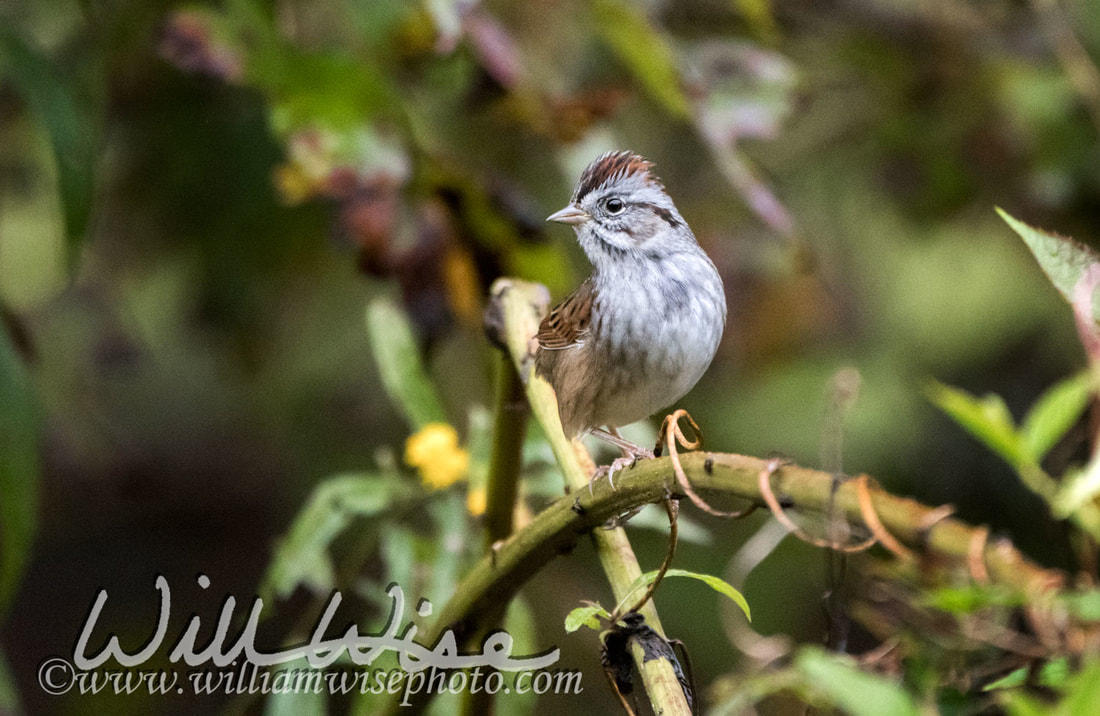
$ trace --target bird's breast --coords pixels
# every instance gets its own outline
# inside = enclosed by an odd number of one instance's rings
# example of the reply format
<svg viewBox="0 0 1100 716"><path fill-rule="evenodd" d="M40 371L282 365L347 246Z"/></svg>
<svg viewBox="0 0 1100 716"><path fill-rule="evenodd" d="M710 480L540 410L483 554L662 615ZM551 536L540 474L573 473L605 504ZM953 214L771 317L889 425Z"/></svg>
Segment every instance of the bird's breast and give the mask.
<svg viewBox="0 0 1100 716"><path fill-rule="evenodd" d="M669 270L620 275L614 282L600 287L597 303L593 306L593 351L605 365L610 378L608 392L643 413L638 419L675 402L691 389L709 366L721 339L725 317L725 303L721 282L709 261L702 257L701 276L692 276L676 264L669 264Z"/></svg>

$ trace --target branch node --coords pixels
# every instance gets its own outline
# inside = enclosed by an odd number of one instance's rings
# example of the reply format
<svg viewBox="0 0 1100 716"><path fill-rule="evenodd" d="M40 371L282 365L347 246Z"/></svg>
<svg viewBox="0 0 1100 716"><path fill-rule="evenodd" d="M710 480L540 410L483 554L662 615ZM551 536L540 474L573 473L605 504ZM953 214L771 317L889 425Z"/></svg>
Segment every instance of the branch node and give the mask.
<svg viewBox="0 0 1100 716"><path fill-rule="evenodd" d="M956 509L954 505L949 504L945 504L931 509L922 516L918 525L918 529L926 538L928 533L939 523L953 515Z"/></svg>

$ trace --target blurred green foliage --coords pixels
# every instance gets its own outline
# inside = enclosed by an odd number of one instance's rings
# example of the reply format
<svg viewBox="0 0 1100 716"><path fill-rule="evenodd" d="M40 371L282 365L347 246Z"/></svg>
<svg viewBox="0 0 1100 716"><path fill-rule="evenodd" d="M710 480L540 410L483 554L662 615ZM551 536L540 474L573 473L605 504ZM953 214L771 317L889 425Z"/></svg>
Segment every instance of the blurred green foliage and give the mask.
<svg viewBox="0 0 1100 716"><path fill-rule="evenodd" d="M37 520L37 497L39 418L38 408L28 376L12 344L3 335L0 339L0 402L3 406L0 416L0 491L5 497L0 503L0 545L4 546L0 558L0 618L4 615L10 605L23 570L29 558Z"/></svg>
<svg viewBox="0 0 1100 716"><path fill-rule="evenodd" d="M98 117L81 99L75 82L56 67L50 58L9 30L0 34L0 66L48 133L58 174L58 191L60 195L70 260L75 260L79 245L86 231L91 210L95 176L97 147L96 140L99 135Z"/></svg>
<svg viewBox="0 0 1100 716"><path fill-rule="evenodd" d="M478 549L477 496L488 463L491 350L479 328L485 289L500 274L542 281L559 298L589 270L569 231L544 228L543 218L566 203L581 167L605 148L631 148L648 156L725 278L731 311L724 344L710 372L685 402L715 449L765 455L776 451L804 463L873 474L886 486L990 525L1047 565L1088 570L1079 524L1088 530L1096 481L1086 398L1085 357L1068 308L1080 265L1060 274L1036 251L1055 288L993 210L1003 206L1033 250L1050 238L1031 224L1096 243L1100 167L1095 82L1100 30L1089 2L868 2L832 4L779 0L537 3L439 0L150 2L70 1L0 3L0 589L1 710L17 698L28 712L81 711L77 695L48 699L35 685L34 668L47 655L68 653L96 588L110 588L120 635L141 640L153 574L188 583L201 571L227 592L271 596L271 638L297 638L321 590L343 588L369 623L390 580L441 605ZM1036 711L1048 691L979 688L1024 666L996 649L957 636L1010 622L1020 597L965 583L922 591L914 575L867 560L852 564L853 653L901 630L911 657L872 676L843 656L803 650L777 671L747 654L740 612L701 590L663 588L657 598L668 633L687 641L711 704L722 704L723 683L746 687L736 704L766 699L773 712L802 712L791 693L822 707ZM696 574L740 574L758 638L821 641L822 554L789 541L750 560L760 519L726 524L700 520L714 538L682 545L676 565ZM608 601L592 557L581 550L537 577L506 624L535 651L555 642L587 674L584 709L611 708L590 643L563 637L562 619L581 599ZM431 423L455 426L467 481L433 491L402 458L405 440ZM546 445L534 427L524 448L528 510L559 494ZM1091 698L1088 660L1054 689L1068 714ZM860 392L840 425L829 387L840 370L856 369ZM580 709L576 698L502 701L501 709L555 713ZM663 528L633 530L644 565L657 565L665 549ZM147 700L96 702L118 713L146 713L163 705ZM934 390L963 431L925 397L930 379L960 388ZM165 700L164 710L214 710L224 703ZM274 698L263 708L287 713L321 706ZM884 582L898 587L882 605L862 599Z"/></svg>

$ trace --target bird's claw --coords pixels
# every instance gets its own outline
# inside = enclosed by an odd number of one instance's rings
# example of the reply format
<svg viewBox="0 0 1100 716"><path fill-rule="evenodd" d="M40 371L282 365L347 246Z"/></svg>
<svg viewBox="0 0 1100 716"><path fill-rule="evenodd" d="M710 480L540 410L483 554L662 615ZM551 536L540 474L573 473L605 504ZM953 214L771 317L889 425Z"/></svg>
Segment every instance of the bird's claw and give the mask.
<svg viewBox="0 0 1100 716"><path fill-rule="evenodd" d="M638 451L615 459L611 464L598 467L589 483L590 493L591 495L593 483L606 475L612 490L615 490L613 477L616 472L626 468L631 468L636 464L639 459L653 459L654 455L652 451L643 448Z"/></svg>

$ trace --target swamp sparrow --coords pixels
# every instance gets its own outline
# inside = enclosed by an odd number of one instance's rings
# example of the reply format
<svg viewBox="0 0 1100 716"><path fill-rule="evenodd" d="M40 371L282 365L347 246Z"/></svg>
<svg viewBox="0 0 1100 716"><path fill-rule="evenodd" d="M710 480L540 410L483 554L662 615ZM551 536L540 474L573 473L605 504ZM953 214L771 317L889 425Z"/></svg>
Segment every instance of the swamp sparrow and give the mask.
<svg viewBox="0 0 1100 716"><path fill-rule="evenodd" d="M608 152L585 168L569 205L547 219L573 225L580 244L593 267L593 274L542 320L537 335L536 371L554 387L564 434L572 439L586 432L618 446L624 454L607 469L611 473L641 457L653 457L653 452L622 439L615 428L644 419L681 398L694 386L710 364L721 339L727 312L722 279L645 159L630 152Z"/></svg>

